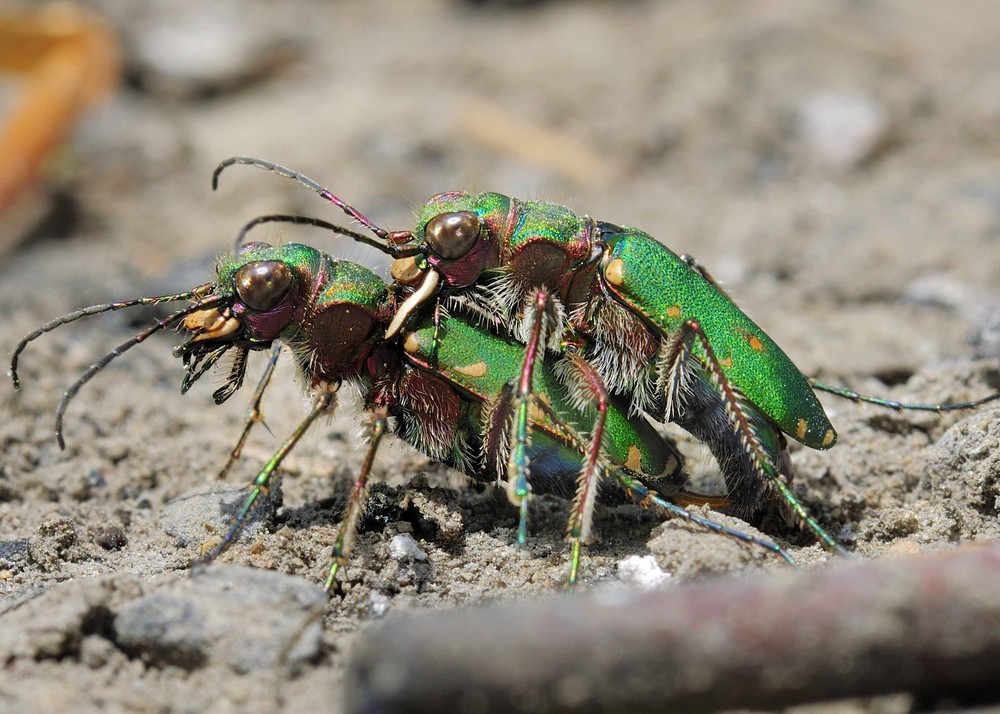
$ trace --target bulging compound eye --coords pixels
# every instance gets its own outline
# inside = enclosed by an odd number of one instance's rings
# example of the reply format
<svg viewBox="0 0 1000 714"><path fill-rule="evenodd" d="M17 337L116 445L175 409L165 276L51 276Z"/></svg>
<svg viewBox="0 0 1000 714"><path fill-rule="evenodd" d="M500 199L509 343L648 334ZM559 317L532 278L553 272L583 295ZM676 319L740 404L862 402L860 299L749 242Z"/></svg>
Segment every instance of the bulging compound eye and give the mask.
<svg viewBox="0 0 1000 714"><path fill-rule="evenodd" d="M243 266L236 274L236 291L241 301L251 310L265 311L275 307L288 291L292 282L292 272L285 263L278 261L258 261Z"/></svg>
<svg viewBox="0 0 1000 714"><path fill-rule="evenodd" d="M468 211L439 214L426 223L425 232L426 239L433 251L443 259L450 260L461 258L470 252L480 237L482 226L482 221L476 213Z"/></svg>

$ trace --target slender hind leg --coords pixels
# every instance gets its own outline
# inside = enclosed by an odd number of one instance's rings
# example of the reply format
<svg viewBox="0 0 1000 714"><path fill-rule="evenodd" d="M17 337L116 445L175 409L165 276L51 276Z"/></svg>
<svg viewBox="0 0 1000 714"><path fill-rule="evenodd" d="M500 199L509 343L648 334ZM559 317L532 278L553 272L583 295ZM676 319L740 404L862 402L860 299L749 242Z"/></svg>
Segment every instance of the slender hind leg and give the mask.
<svg viewBox="0 0 1000 714"><path fill-rule="evenodd" d="M523 362L516 385L509 385L497 406L492 429L502 429L509 421L508 452L505 475L509 500L520 509L518 543L525 544L527 536L528 500L530 496L530 428L532 407L547 412L546 406L533 393L533 369L543 352L550 315L550 297L545 290L538 290L528 315L528 335ZM566 584L572 590L578 578L582 545L589 539L593 509L596 501L600 459L608 404L607 394L599 375L585 360L574 352L567 352L565 357L576 381L593 396L596 406L596 415L589 444L586 448L567 525L566 535L571 545L571 562Z"/></svg>
<svg viewBox="0 0 1000 714"><path fill-rule="evenodd" d="M335 586L338 573L346 564L353 546L367 493L367 482L378 447L387 428L388 416L385 408L374 412L370 441L361 468L353 485L345 512L338 529L333 549L332 562L324 585L326 592L331 593Z"/></svg>
<svg viewBox="0 0 1000 714"><path fill-rule="evenodd" d="M252 482L250 493L223 539L209 554L206 559L211 561L227 550L238 535L261 495L267 495L271 478L284 459L318 417L334 408L336 403L335 397L336 389L332 387L315 395L309 412L292 433L264 466Z"/></svg>
<svg viewBox="0 0 1000 714"><path fill-rule="evenodd" d="M810 385L813 389L826 392L855 402L875 405L899 411L927 411L939 413L949 411L960 411L971 410L1000 399L1000 391L975 400L955 403L905 403L873 396L864 395L852 390L823 383L813 378L809 378Z"/></svg>
<svg viewBox="0 0 1000 714"><path fill-rule="evenodd" d="M566 584L571 590L578 579L582 546L590 537L593 510L602 473L609 473L608 478L617 482L634 500L647 507L654 507L719 534L759 546L779 555L790 562L795 562L786 552L774 543L721 525L665 500L620 469L605 470L600 464L608 404L608 398L603 382L594 368L574 351L566 349L564 358L576 384L590 394L596 404L596 414L589 441L573 434L584 457L577 479L575 495L567 527L567 537L571 544L571 564ZM506 478L509 490L514 489L513 499L519 497L524 500L514 502L522 507L519 536L526 531L524 503L530 491L530 467L528 447L530 439L530 408L534 406L572 433L572 428L561 421L547 405L532 393L532 371L544 338L543 323L548 296L543 290L536 294L524 361L516 390L510 389L497 408L500 414L493 417L493 429L502 429L510 414L515 415L510 430L510 451L508 456Z"/></svg>
<svg viewBox="0 0 1000 714"><path fill-rule="evenodd" d="M659 378L668 404L668 416L710 446L723 471L736 509L745 513L752 512L757 508L766 487L776 491L801 524L812 533L828 549L843 556L847 553L810 515L788 487L785 475L781 470L787 459L781 434L758 408L744 399L741 393L728 381L698 321L688 321L665 351ZM695 355L696 344L702 354Z"/></svg>
<svg viewBox="0 0 1000 714"><path fill-rule="evenodd" d="M513 416L510 426L508 455L506 469L507 494L511 503L519 507L518 543L523 545L527 538L528 501L530 496L530 462L528 452L530 437L530 409L534 401L532 380L535 364L545 343L544 326L549 297L546 292L540 291L536 294L528 341L525 347L525 353L521 371L507 407ZM498 423L506 423L505 418Z"/></svg>
<svg viewBox="0 0 1000 714"><path fill-rule="evenodd" d="M779 556L792 565L796 564L795 559L776 543L723 525L704 517L697 515L678 505L667 501L640 482L619 469L610 469L608 472L638 505L647 508L655 508L671 516L676 517L715 533L762 548Z"/></svg>
<svg viewBox="0 0 1000 714"><path fill-rule="evenodd" d="M608 395L604 384L594 368L576 353L567 353L566 358L569 366L577 376L578 382L588 390L595 401L596 415L580 474L577 479L577 486L566 528L566 537L571 545L570 569L566 585L571 591L575 586L578 576L582 544L589 542L600 470L599 463L603 442L608 406Z"/></svg>
<svg viewBox="0 0 1000 714"><path fill-rule="evenodd" d="M255 389L248 407L243 430L236 444L230 453L229 457L217 476L219 480L223 479L240 455L250 432L253 426L258 423L263 423L262 399L275 370L276 363L281 351L281 344L276 344L271 352L268 363Z"/></svg>

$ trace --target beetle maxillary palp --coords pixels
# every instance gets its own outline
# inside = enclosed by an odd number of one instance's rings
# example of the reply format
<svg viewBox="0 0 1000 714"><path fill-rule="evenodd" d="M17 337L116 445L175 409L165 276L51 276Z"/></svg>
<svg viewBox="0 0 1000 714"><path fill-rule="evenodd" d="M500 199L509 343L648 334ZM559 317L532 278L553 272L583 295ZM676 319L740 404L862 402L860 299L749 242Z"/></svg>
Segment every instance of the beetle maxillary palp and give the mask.
<svg viewBox="0 0 1000 714"><path fill-rule="evenodd" d="M422 271L419 267L415 256L409 256L395 260L390 267L390 275L396 281L402 284L410 286L416 286L419 282L422 276Z"/></svg>
<svg viewBox="0 0 1000 714"><path fill-rule="evenodd" d="M421 349L419 338L416 332L410 332L405 339L403 343L403 347L405 351L411 354L419 354Z"/></svg>

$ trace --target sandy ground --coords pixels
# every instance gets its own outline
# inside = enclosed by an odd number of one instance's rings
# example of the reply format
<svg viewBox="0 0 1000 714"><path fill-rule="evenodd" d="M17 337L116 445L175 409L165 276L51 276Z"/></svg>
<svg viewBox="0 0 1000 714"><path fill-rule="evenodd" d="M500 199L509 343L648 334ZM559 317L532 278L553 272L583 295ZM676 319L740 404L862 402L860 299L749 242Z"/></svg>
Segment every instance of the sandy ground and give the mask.
<svg viewBox="0 0 1000 714"><path fill-rule="evenodd" d="M976 398L1000 387L1000 243L1000 15L992 3L763 1L481 3L414 1L190 3L114 3L95 3L120 29L126 47L127 83L114 100L86 121L54 163L49 216L19 248L0 258L0 349L7 353L28 330L77 306L192 287L210 278L212 263L245 220L264 213L291 211L342 219L305 189L255 170L234 168L214 195L207 180L218 160L241 153L291 165L325 183L384 226L408 228L416 205L443 189L488 190L563 202L581 213L646 229L676 251L695 255L807 374L901 400L932 402ZM349 480L359 467L361 415L351 403L305 439L283 468L283 504L223 558L224 564L192 579L187 569L224 521L218 498L231 501L305 411L303 393L285 364L264 406L274 438L261 429L224 483L214 479L239 431L246 398L215 408L206 383L182 398L170 335L145 343L88 384L68 410L64 453L51 433L61 391L97 357L147 325L155 313L138 311L91 318L33 342L22 361L22 391L0 390L0 711L274 712L340 708L342 673L354 639L380 617L551 593L565 575L564 502L539 498L527 548L514 545L515 515L498 491L472 486L392 439L374 467L379 481L340 600L316 598ZM830 453L795 448L796 490L820 522L861 557L929 551L1000 537L997 411L945 416L894 413L823 398L841 441ZM585 559L584 589L609 586L627 556L652 554L674 581L724 572L782 568L773 558L628 507L600 513L597 540ZM265 239L306 240L349 259L378 261L356 247L297 229L261 230ZM822 711L912 711L916 705L905 697L816 707ZM803 535L774 532L806 568L829 558ZM695 473L712 475L714 465L690 439L675 433ZM399 552L412 537L426 559Z"/></svg>

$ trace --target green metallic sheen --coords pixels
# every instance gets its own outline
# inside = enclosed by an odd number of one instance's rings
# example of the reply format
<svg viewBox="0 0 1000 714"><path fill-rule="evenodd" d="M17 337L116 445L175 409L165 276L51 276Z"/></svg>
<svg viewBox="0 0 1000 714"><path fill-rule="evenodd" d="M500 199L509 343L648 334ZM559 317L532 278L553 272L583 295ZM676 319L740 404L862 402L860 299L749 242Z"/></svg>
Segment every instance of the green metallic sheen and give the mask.
<svg viewBox="0 0 1000 714"><path fill-rule="evenodd" d="M249 244L238 255L228 254L221 258L218 267L218 285L232 286L236 274L243 266L255 261L280 261L290 265L297 279L308 285L320 285L323 289L312 298L311 311L316 314L334 303L348 303L372 314L379 312L386 304L388 289L382 280L368 269L348 261L338 260L309 246L295 243L278 246L260 244ZM291 325L289 329L295 331L300 329L300 325Z"/></svg>
<svg viewBox="0 0 1000 714"><path fill-rule="evenodd" d="M465 392L485 402L495 402L505 385L519 376L524 356L524 346L512 340L496 336L457 317L444 317L442 321L436 361L438 375L448 380ZM672 455L662 446L662 439L643 417L627 418L626 413L613 402L609 406L606 417L604 455L611 464L622 468L630 459L630 450L637 447L640 458L638 473L651 479L661 479L677 466ZM595 418L593 413L586 414L573 407L565 393L564 385L554 372L549 361L537 363L533 378L534 394L550 405L555 415L579 433L589 434ZM403 346L408 355L420 364L431 363L434 341L434 326L428 321L406 336ZM575 443L574 436L537 409L531 412L536 431L541 430L568 444ZM582 454L577 452L576 458L582 460Z"/></svg>
<svg viewBox="0 0 1000 714"><path fill-rule="evenodd" d="M450 192L436 195L424 205L418 217L414 235L422 237L428 222L438 214L465 211L473 211L482 218L490 235L502 235L506 233L506 228L512 205L516 200L502 194L490 192L472 195L460 192Z"/></svg>
<svg viewBox="0 0 1000 714"><path fill-rule="evenodd" d="M490 192L475 194L468 194L455 192L436 195L421 210L414 234L422 237L428 222L437 215L450 212L472 211L482 219L487 228L488 235L500 240L505 259L531 242L542 242L569 250L571 245L579 242L584 234L588 220L579 216L563 205L546 202L521 201L502 194Z"/></svg>
<svg viewBox="0 0 1000 714"><path fill-rule="evenodd" d="M730 300L671 251L643 232L633 228L624 228L622 233L606 237L608 248L601 266L605 270L614 260L621 260L621 284L614 284L608 279L608 286L617 298L665 334L675 334L686 321L697 320L709 340L727 378L787 434L809 447L826 450L836 443L836 433L807 380L774 341ZM695 344L695 354L704 360L700 346Z"/></svg>
<svg viewBox="0 0 1000 714"><path fill-rule="evenodd" d="M529 242L540 240L546 243L567 248L571 242L579 240L585 221L564 206L552 203L532 202L519 202L519 214L508 239L505 247L514 253Z"/></svg>
<svg viewBox="0 0 1000 714"><path fill-rule="evenodd" d="M317 295L313 310L318 311L333 303L349 303L365 310L371 314L377 313L386 303L388 291L384 282L368 269L354 263L335 259L323 254L322 268L325 278L322 291Z"/></svg>
<svg viewBox="0 0 1000 714"><path fill-rule="evenodd" d="M220 257L217 267L217 285L232 286L235 274L245 265L255 261L280 261L289 265L300 278L310 278L316 275L322 262L323 254L319 251L303 244L288 244L280 246L273 246L260 243L247 244L238 254L230 253Z"/></svg>

